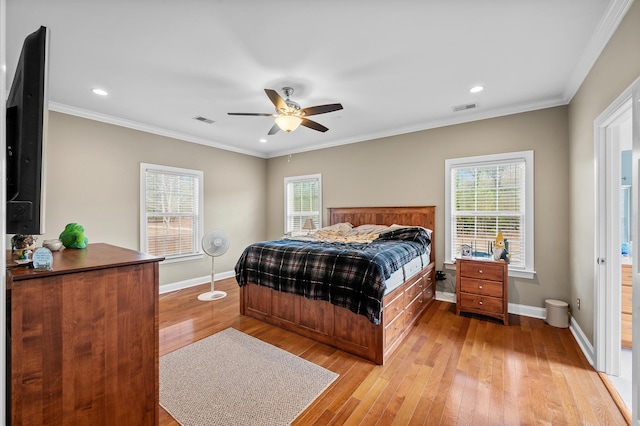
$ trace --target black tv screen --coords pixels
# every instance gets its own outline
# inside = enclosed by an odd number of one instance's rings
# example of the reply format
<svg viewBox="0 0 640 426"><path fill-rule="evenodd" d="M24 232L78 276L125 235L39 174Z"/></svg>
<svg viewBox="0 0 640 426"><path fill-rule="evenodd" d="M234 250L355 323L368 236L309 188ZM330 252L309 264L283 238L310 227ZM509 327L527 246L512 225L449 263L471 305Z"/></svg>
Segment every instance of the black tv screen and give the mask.
<svg viewBox="0 0 640 426"><path fill-rule="evenodd" d="M6 192L7 196L6 215L6 231L10 234L44 234L45 180L45 153L47 130L48 102L48 59L49 31L45 26L25 38L6 106Z"/></svg>

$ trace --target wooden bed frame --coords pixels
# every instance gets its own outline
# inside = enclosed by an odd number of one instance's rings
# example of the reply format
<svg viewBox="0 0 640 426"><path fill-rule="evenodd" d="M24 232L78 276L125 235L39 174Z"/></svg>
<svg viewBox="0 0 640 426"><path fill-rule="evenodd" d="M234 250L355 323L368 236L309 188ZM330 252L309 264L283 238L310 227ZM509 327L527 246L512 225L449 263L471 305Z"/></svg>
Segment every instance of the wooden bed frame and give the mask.
<svg viewBox="0 0 640 426"><path fill-rule="evenodd" d="M359 356L381 365L401 343L429 304L435 300L435 232L432 235L430 263L417 274L383 298L383 308L380 325L375 325L364 316L325 301L311 300L301 296L281 292L253 284L246 284L240 287L240 313L277 326ZM349 222L354 226L365 224L393 225L391 224L422 226L434 231L435 227L435 206L423 206L419 207L380 207L328 208L330 224Z"/></svg>

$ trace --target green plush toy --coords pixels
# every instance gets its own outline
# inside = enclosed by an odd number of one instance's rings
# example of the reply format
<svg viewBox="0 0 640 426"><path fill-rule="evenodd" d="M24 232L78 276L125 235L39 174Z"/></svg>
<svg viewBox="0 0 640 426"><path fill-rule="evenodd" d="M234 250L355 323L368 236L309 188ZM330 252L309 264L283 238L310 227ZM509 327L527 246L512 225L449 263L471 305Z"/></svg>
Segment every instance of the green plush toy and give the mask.
<svg viewBox="0 0 640 426"><path fill-rule="evenodd" d="M88 238L84 235L84 228L80 225L76 223L71 223L66 225L65 229L62 232L59 237L63 244L67 248L75 248L79 249L86 248L88 242Z"/></svg>

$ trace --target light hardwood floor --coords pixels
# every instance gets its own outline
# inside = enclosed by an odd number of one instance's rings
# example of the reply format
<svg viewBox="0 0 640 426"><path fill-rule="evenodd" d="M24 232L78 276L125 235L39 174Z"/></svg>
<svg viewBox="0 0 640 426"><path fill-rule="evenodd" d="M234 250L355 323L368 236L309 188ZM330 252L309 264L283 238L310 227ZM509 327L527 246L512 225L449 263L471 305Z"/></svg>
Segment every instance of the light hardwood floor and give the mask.
<svg viewBox="0 0 640 426"><path fill-rule="evenodd" d="M210 289L209 284L160 295L160 356L227 328L232 327L338 373L339 377L293 424L406 425L452 425L459 424L500 425L625 425L625 421L598 375L584 357L569 330L548 326L541 320L511 315L508 327L495 320L468 315L455 316L455 305L437 301L429 307L407 339L384 366L378 366L328 346L243 316L239 315L239 290L234 278L216 282L216 289L229 292L226 298L210 302L199 302L197 295ZM160 425L177 425L172 417L160 407Z"/></svg>

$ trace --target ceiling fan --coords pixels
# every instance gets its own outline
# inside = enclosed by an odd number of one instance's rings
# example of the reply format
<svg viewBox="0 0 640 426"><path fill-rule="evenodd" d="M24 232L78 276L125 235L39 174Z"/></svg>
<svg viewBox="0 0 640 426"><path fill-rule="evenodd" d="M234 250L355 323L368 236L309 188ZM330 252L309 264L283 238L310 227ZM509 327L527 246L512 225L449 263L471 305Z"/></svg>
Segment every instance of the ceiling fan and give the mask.
<svg viewBox="0 0 640 426"><path fill-rule="evenodd" d="M268 135L276 134L280 129L289 132L293 131L301 125L320 132L326 132L328 128L314 121L305 118L309 116L331 112L343 109L342 105L339 103L322 105L305 108L301 108L299 104L291 100L290 97L295 90L289 86L282 89L287 99L283 99L275 90L269 89L264 89L267 95L274 105L276 109L276 113L228 113L228 115L257 116L268 116L275 117L275 123L268 133Z"/></svg>

